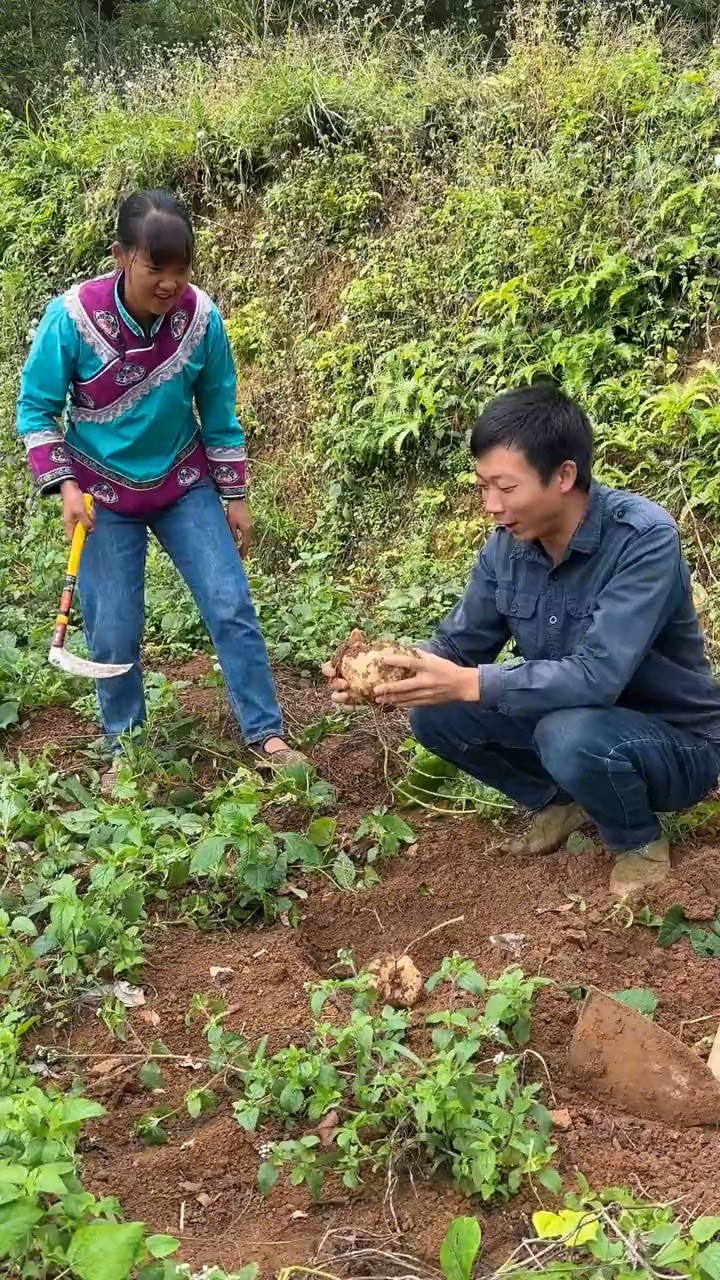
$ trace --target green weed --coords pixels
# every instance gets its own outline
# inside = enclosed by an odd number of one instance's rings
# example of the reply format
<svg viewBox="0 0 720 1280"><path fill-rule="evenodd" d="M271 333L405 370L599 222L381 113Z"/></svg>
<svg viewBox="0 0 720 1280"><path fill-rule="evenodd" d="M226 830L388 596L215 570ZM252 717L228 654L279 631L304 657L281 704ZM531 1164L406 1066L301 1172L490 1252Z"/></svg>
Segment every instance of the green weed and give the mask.
<svg viewBox="0 0 720 1280"><path fill-rule="evenodd" d="M537 1172L540 1181L556 1184L548 1165L554 1149L549 1139L552 1118L537 1100L539 1086L520 1083L518 1056L496 1050L499 1043L511 1047L511 1036L517 1029L524 1037L529 997L541 979L525 979L513 970L489 985L493 991L484 1014L475 1009L429 1015L425 1022L431 1031L432 1049L427 1057L419 1057L406 1042L411 1019L407 1010L376 1009L372 980L363 972L346 979L328 979L310 992L314 1029L305 1047L290 1046L268 1057L266 1037L254 1048L233 1036L225 1060L241 1090L234 1114L242 1128L252 1130L273 1119L289 1126L331 1118L332 1133L285 1138L272 1143L259 1173L259 1188L266 1194L286 1167L293 1184L305 1183L314 1196L319 1195L329 1172L339 1173L348 1189L359 1186L365 1173L398 1162L418 1161L431 1170L447 1168L463 1191L487 1199L516 1193L524 1176ZM323 1018L328 999L350 998L352 1008L348 1020L336 1023ZM217 1014L208 1024L208 1033L218 1038ZM492 1006L501 993L505 1012ZM509 1027L507 1035L498 1024L503 1018ZM511 1016L510 1001L514 1000L516 1016Z"/></svg>

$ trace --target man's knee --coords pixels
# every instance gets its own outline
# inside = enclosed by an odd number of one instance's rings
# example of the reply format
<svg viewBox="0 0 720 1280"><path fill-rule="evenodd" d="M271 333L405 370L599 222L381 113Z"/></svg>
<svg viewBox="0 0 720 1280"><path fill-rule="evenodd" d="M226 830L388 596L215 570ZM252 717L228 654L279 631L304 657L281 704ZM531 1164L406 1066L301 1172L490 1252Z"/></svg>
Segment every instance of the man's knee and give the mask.
<svg viewBox="0 0 720 1280"><path fill-rule="evenodd" d="M582 775L586 753L594 747L596 754L600 732L600 719L604 713L601 708L570 708L553 712L539 720L535 728L534 741L544 767L555 780L568 786L574 778Z"/></svg>
<svg viewBox="0 0 720 1280"><path fill-rule="evenodd" d="M455 703L435 706L419 707L410 711L410 721L413 733L417 740L437 754L449 758L494 743L501 746L530 748L532 731L495 711L485 711L473 703Z"/></svg>
<svg viewBox="0 0 720 1280"><path fill-rule="evenodd" d="M443 711L447 720L447 712L445 707L440 706L414 707L409 713L410 725L414 738L428 749L432 749L440 744L446 736L446 729L443 733Z"/></svg>

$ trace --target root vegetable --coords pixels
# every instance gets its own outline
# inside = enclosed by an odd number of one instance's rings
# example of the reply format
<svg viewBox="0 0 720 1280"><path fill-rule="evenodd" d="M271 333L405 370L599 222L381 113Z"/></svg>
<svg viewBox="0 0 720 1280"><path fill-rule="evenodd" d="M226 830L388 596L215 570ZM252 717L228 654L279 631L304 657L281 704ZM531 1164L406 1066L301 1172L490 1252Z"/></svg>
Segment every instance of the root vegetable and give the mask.
<svg viewBox="0 0 720 1280"><path fill-rule="evenodd" d="M352 630L347 642L337 650L332 660L332 664L339 676L346 682L351 700L356 703L373 703L374 691L378 684L398 681L413 676L412 668L388 665L388 658L400 659L412 655L412 650L395 643L382 644L369 642L361 630Z"/></svg>
<svg viewBox="0 0 720 1280"><path fill-rule="evenodd" d="M377 958L367 966L367 971L372 975L377 996L383 1003L398 1007L410 1008L415 1005L422 991L423 985L422 977L410 956L406 954L399 957L388 954Z"/></svg>

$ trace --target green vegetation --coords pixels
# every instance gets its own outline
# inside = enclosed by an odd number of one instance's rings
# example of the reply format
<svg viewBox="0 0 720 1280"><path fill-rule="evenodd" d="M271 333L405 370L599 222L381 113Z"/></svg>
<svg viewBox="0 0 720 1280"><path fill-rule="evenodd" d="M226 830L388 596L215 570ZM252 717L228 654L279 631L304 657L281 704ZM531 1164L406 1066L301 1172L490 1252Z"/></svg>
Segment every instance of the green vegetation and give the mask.
<svg viewBox="0 0 720 1280"><path fill-rule="evenodd" d="M240 1127L251 1131L276 1119L296 1128L298 1135L271 1142L257 1179L262 1192L268 1194L285 1168L293 1185L304 1183L317 1198L330 1172L339 1175L345 1188L358 1188L365 1174L414 1162L432 1171L447 1168L465 1194L506 1198L519 1190L523 1177L537 1173L540 1184L557 1191L559 1176L547 1167L555 1149L548 1138L553 1124L548 1110L537 1101L541 1085L521 1083L522 1054L512 1052L512 1033L520 1026L522 1043L533 991L544 980L527 978L514 968L486 986L492 993L483 1012L479 1008L449 1009L428 1015L423 1020L431 1036L431 1052L423 1054L406 1043L412 1022L410 1011L386 1006L376 1011L377 993L372 976L363 972L351 978L324 982L310 994L315 1027L305 1047L290 1046L268 1057L266 1035L253 1050L240 1035L221 1033L222 1009L213 1013L205 1029L212 1049L212 1070L228 1069L242 1088L234 1113ZM346 1021L326 1020L325 1007L340 994L350 998L351 1011ZM317 1133L306 1133L308 1122L319 1125Z"/></svg>
<svg viewBox="0 0 720 1280"><path fill-rule="evenodd" d="M295 5L272 9L238 0L113 0L109 3L5 2L0 4L0 490L4 521L0 541L0 732L40 705L71 704L91 722L94 699L45 663L65 555L56 502L34 499L13 428L15 392L30 333L52 294L105 266L117 196L134 185L168 184L191 202L199 229L198 277L221 303L238 364L240 408L250 443L257 549L249 570L273 656L312 673L353 624L400 639L425 635L459 594L485 532L464 440L476 411L500 388L550 373L584 401L596 422L601 476L665 501L679 518L693 569L710 594L705 619L711 645L719 609L720 393L717 335L720 63L702 28L666 27L639 5L605 5L579 19L569 6L520 6L491 54L478 32L503 6L470 3L449 27L440 1L401 15L393 7ZM163 675L148 675L149 728L129 740L113 804L97 797L103 745L88 748L80 775L66 778L52 754L0 765L0 1264L11 1280L180 1280L175 1239L123 1220L119 1204L83 1189L78 1149L82 1125L101 1113L78 1084L63 1094L30 1044L40 1018L67 1025L81 995L95 998L102 1024L124 1052L129 1034L126 1001L141 978L152 926L171 919L205 930L296 920L317 885L358 893L376 884L384 862L415 842L413 826L384 807L353 817L349 834L339 829L332 788L304 767L266 784L238 764L236 750L180 710L176 688ZM282 1176L319 1194L327 1177L351 1187L402 1162L448 1173L468 1195L509 1198L525 1183L559 1196L549 1117L529 1076L532 999L543 980L513 968L492 980L454 953L425 984L433 1014L378 1007L368 973L325 979L309 993L313 1025L307 1044L270 1050L226 1029L224 1008L198 996L187 1015L205 1026L211 1079L186 1093L179 1108L150 1106L135 1130L144 1143L170 1142L174 1114L202 1122L230 1088L239 1126L271 1135L259 1177L265 1192ZM503 1274L683 1275L720 1280L716 1217L687 1222L616 1187L599 1198L584 1184L555 1210L534 1215L535 1239ZM194 655L207 644L202 625L162 551L150 548L147 665ZM434 811L502 813L504 802L409 742L397 802ZM481 1237L475 1218L454 1222L439 1258L446 1280L470 1280ZM686 936L701 956L718 956L719 922L693 923L678 906L652 924L662 946ZM169 1052L160 1039L136 1064L143 1089L161 1088ZM341 711L315 720L296 736L310 748L352 723ZM644 987L616 994L651 1017L658 998ZM226 1280L256 1280L253 1264ZM213 785L196 781L211 763Z"/></svg>
<svg viewBox="0 0 720 1280"><path fill-rule="evenodd" d="M425 635L458 594L484 531L463 441L474 414L490 394L506 385L550 372L584 400L597 424L602 475L665 500L680 517L698 574L712 588L717 557L711 528L718 499L716 428L720 385L711 349L717 276L717 66L713 47L690 53L651 23L618 29L598 18L566 38L548 11L521 17L505 64L486 67L471 37L390 32L370 44L341 29L220 49L211 62L185 48L174 52L171 75L158 52L111 85L69 70L62 94L39 120L7 120L0 144L0 431L7 458L1 492L9 536L0 549L8 644L43 648L62 570L63 551L54 502L33 503L12 431L14 391L29 329L54 291L104 265L117 195L135 183L165 182L186 195L199 212L199 275L223 306L239 365L241 408L250 439L259 547L251 572L269 643L277 657L314 669L353 622L397 637ZM202 629L162 555L153 551L149 595L149 650L188 655L204 643ZM33 702L32 678L19 670L20 703Z"/></svg>
<svg viewBox="0 0 720 1280"><path fill-rule="evenodd" d="M674 905L662 916L656 916L647 908L642 909L637 918L639 923L658 929L657 944L662 947L670 947L684 937L688 940L697 954L704 957L720 957L720 907L712 921L698 921L690 919L682 905Z"/></svg>
<svg viewBox="0 0 720 1280"><path fill-rule="evenodd" d="M356 869L347 852L334 848L335 819L321 814L333 803L333 793L308 767L296 768L266 785L242 767L208 790L184 787L206 748L170 747L161 720L154 720L147 738L129 744L113 804L96 796L97 772L89 765L85 778L61 776L48 753L34 761L0 765L0 854L4 868L0 896L0 1260L18 1280L69 1274L81 1280L175 1280L186 1274L168 1259L180 1242L169 1237L148 1234L141 1222L125 1223L117 1200L92 1196L80 1181L76 1146L82 1122L104 1114L104 1107L83 1097L79 1085L64 1094L53 1084L43 1050L30 1060L27 1036L40 1020L66 1024L83 995L93 1001L108 1032L122 1043L126 1038L126 1006L133 1005L146 951L144 931L162 918L186 921L201 929L237 925L254 918L294 920L306 891L301 884L316 875L333 878L340 858ZM395 840L413 838L409 827L400 823L400 834L392 831L391 814L372 814L360 838L377 835L376 856L396 852ZM303 832L271 829L262 819L262 808L306 814ZM162 1083L161 1065L169 1050L158 1040L141 1068L141 1082L150 1089ZM210 1086L190 1090L184 1104L190 1117L199 1118L215 1106L215 1096ZM137 1131L148 1141L163 1141L167 1109L159 1108ZM222 1047L209 1038L215 1061ZM357 846L357 857L363 865L368 854Z"/></svg>

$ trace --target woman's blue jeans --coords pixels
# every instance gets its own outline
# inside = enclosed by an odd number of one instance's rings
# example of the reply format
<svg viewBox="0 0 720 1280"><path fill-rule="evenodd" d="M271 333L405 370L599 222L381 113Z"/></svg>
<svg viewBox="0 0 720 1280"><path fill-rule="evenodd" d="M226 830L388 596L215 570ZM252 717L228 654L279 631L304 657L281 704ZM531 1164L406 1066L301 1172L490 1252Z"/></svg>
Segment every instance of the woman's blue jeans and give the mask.
<svg viewBox="0 0 720 1280"><path fill-rule="evenodd" d="M146 519L116 514L110 508L98 507L96 529L87 539L78 581L87 642L93 660L103 663L134 663L126 675L96 681L104 728L111 740L145 721L146 713L140 657L145 618L145 568L149 529L154 533L189 587L212 639L225 679L229 700L247 743L258 743L283 731L282 717L263 639L242 561L218 494L209 482L195 485L175 503Z"/></svg>
<svg viewBox="0 0 720 1280"><path fill-rule="evenodd" d="M414 735L425 747L529 809L538 810L551 803L578 802L595 823L606 846L617 853L641 847L661 835L656 812L684 810L695 804L716 785L720 768L720 744L678 728L643 713L617 706L560 709L535 720L482 709L482 704L456 703L413 710L410 717Z"/></svg>

